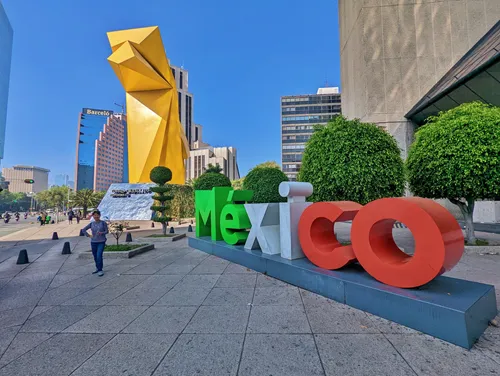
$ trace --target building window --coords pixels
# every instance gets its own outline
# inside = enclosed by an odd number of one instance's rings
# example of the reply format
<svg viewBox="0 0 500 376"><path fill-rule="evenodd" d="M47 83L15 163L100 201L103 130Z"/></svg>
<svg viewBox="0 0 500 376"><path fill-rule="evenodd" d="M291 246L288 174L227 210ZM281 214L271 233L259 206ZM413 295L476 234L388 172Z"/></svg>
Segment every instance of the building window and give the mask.
<svg viewBox="0 0 500 376"><path fill-rule="evenodd" d="M183 89L183 73L184 72L180 71L180 82L179 80L180 84L180 89Z"/></svg>
<svg viewBox="0 0 500 376"><path fill-rule="evenodd" d="M175 80L175 76L176 72L174 68L171 68L172 73L174 77L174 81Z"/></svg>
<svg viewBox="0 0 500 376"><path fill-rule="evenodd" d="M181 92L178 92L178 98L179 114L179 121L183 122L182 121L181 119L182 109L182 96Z"/></svg>

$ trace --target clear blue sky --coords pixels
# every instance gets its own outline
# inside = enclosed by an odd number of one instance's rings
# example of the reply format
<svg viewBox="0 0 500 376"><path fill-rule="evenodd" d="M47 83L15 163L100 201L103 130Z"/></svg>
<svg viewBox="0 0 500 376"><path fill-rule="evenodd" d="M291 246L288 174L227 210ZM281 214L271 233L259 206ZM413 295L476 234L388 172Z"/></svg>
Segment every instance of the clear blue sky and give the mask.
<svg viewBox="0 0 500 376"><path fill-rule="evenodd" d="M280 95L313 93L328 80L329 86L340 86L340 69L337 0L316 0L309 2L301 0L189 0L177 1L153 0L2 0L14 30L14 43L6 138L5 158L1 165L26 164L49 168L53 175L66 172L73 179L78 115L83 107L118 110L113 102L124 102L124 92L107 61L110 52L106 31L158 25L171 63L184 66L189 72L189 87L194 96L194 122L204 125L204 140L215 146L233 146L237 148L240 170L243 175L256 164L268 160L280 161Z"/></svg>

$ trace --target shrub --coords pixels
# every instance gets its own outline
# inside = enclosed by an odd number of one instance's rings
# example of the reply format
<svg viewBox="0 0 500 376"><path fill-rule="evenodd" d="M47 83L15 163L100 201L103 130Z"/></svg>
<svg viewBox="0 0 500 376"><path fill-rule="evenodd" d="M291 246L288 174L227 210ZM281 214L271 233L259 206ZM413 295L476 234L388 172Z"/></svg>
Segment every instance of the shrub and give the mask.
<svg viewBox="0 0 500 376"><path fill-rule="evenodd" d="M150 171L150 179L158 185L155 187L151 187L150 190L154 193L153 198L155 201L151 208L155 213L152 221L158 222L162 224L162 230L163 234L166 234L167 227L166 223L170 220L168 213L170 210L170 202L174 197L166 193L171 193L170 188L165 186L166 183L171 180L172 176L171 170L165 167L157 166Z"/></svg>
<svg viewBox="0 0 500 376"><path fill-rule="evenodd" d="M168 182L172 179L172 173L170 169L166 167L160 166L156 166L158 167L153 168L150 173L150 180L160 186L162 186Z"/></svg>
<svg viewBox="0 0 500 376"><path fill-rule="evenodd" d="M193 186L194 190L210 190L214 187L231 187L231 182L228 177L220 173L208 172L203 174L194 182Z"/></svg>
<svg viewBox="0 0 500 376"><path fill-rule="evenodd" d="M245 178L243 184L243 190L250 190L254 192L252 203L273 203L286 201L286 198L280 197L278 188L280 183L284 181L288 181L288 177L279 169L274 167L254 167Z"/></svg>
<svg viewBox="0 0 500 376"><path fill-rule="evenodd" d="M416 140L410 148L407 165L410 187L413 193L419 196L430 198L447 198L459 207L464 217L466 224L466 236L469 243L474 244L475 240L473 217L475 201L481 199L499 199L500 192L500 107L494 107L478 102L464 104L435 116L429 118L428 123L419 129L416 134Z"/></svg>
<svg viewBox="0 0 500 376"><path fill-rule="evenodd" d="M358 120L348 120L342 116L338 116L325 126L316 126L312 136L306 145L301 168L299 174L299 181L312 183L315 191L309 200L314 201L353 201L362 204L381 198L399 196L403 195L405 183L404 167L399 148L393 137L373 124L363 123Z"/></svg>

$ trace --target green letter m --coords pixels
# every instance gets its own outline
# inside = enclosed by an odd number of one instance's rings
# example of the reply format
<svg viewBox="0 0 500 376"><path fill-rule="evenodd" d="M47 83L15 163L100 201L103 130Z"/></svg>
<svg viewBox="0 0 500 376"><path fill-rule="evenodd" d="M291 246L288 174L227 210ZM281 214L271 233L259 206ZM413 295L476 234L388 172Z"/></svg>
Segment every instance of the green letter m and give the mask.
<svg viewBox="0 0 500 376"><path fill-rule="evenodd" d="M211 236L213 241L223 240L220 227L220 215L223 208L226 205L229 192L234 189L231 187L214 187L211 191L205 190L201 190L195 191L195 204L196 212L195 216L196 222L196 237Z"/></svg>

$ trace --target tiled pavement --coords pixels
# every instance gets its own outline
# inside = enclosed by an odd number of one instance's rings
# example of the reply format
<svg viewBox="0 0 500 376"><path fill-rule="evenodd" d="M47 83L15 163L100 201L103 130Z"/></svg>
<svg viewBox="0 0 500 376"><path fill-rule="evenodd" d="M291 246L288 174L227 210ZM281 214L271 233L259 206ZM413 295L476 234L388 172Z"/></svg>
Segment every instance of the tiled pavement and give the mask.
<svg viewBox="0 0 500 376"><path fill-rule="evenodd" d="M30 254L33 262L28 266L15 265L15 256L0 264L0 376L23 375L76 375L81 376L104 375L274 375L428 375L479 376L500 374L500 329L491 327L472 350L468 351L351 308L188 247L184 240L126 260L105 260L105 277L91 276L94 266L87 260L78 260L77 255L61 256L62 241L39 244L39 254L34 247ZM78 238L72 238L74 253L89 247ZM467 270L478 256L464 256L464 265L460 270ZM487 267L492 263L485 259L479 259Z"/></svg>

